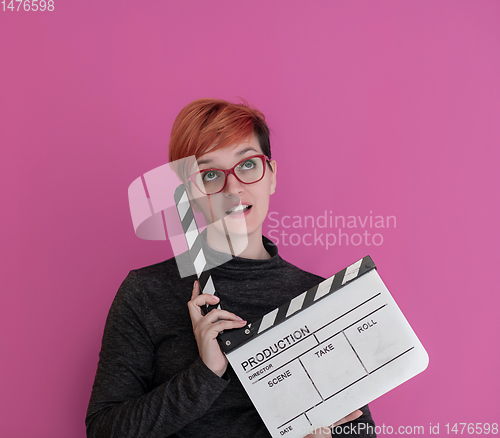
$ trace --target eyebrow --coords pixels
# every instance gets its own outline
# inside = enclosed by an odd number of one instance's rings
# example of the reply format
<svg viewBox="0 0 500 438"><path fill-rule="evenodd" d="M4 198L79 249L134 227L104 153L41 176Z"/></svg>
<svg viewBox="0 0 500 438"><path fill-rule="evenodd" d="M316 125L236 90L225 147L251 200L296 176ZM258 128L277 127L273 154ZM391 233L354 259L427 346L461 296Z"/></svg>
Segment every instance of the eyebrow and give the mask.
<svg viewBox="0 0 500 438"><path fill-rule="evenodd" d="M250 146L250 147L245 148L236 153L237 156L241 156L250 151L258 152L254 147ZM199 166L203 164L209 164L213 162L213 160L211 159L200 159L202 160L197 160L198 167Z"/></svg>

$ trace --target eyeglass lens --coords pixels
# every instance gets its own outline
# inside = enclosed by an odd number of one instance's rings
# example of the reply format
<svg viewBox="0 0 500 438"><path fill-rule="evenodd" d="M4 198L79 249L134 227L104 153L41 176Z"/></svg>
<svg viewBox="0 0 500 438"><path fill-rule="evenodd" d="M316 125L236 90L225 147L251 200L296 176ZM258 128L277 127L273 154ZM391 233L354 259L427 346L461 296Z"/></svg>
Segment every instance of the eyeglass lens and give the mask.
<svg viewBox="0 0 500 438"><path fill-rule="evenodd" d="M260 157L255 157L238 163L234 168L234 172L238 179L243 183L249 184L257 181L263 177L264 168L263 161ZM221 191L225 184L226 176L225 172L218 170L209 170L205 171L201 171L196 177L196 185L208 195Z"/></svg>

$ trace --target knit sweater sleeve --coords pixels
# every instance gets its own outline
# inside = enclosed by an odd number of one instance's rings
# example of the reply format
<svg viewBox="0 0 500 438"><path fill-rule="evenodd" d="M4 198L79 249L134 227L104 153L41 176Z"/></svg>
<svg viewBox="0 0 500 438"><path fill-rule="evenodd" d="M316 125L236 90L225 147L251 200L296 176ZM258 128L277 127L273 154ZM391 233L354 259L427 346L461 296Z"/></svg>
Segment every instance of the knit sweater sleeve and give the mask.
<svg viewBox="0 0 500 438"><path fill-rule="evenodd" d="M203 415L226 387L229 381L219 377L206 367L199 357L186 369L176 374L169 380L153 389L151 384L154 371L155 346L148 331L143 298L139 292L138 277L131 271L120 287L110 309L105 326L98 366L86 417L87 438L165 437L174 434L180 429Z"/></svg>

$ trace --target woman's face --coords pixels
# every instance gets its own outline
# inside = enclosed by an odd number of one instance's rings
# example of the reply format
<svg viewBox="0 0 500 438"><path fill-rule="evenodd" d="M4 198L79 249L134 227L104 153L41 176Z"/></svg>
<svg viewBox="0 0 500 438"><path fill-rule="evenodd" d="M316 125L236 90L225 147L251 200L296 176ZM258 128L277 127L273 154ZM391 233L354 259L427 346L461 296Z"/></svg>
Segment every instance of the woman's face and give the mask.
<svg viewBox="0 0 500 438"><path fill-rule="evenodd" d="M227 175L226 185L222 192L211 195L203 195L191 181L190 186L191 194L194 199L194 208L204 214L207 224L213 224L218 233L233 236L246 237L250 240L261 241L262 231L262 225L268 211L270 194L274 193L276 185L276 162L271 159L270 164L273 170L266 164L263 178L257 182L249 184L241 183L233 174ZM243 142L206 153L197 159L199 171L210 169L229 169L246 158L263 152L255 135ZM212 174L208 173L206 177L210 178ZM252 166L251 162L245 165Z"/></svg>

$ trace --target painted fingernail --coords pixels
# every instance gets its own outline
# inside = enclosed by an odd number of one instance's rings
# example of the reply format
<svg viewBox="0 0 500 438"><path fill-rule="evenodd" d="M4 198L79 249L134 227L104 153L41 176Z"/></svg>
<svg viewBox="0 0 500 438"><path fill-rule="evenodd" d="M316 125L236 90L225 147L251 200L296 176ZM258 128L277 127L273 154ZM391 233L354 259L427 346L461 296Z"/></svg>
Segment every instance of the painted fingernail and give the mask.
<svg viewBox="0 0 500 438"><path fill-rule="evenodd" d="M242 320L240 320L239 323L242 324L246 324L246 321Z"/></svg>
<svg viewBox="0 0 500 438"><path fill-rule="evenodd" d="M219 301L220 300L218 296L213 295L213 298L217 301Z"/></svg>

